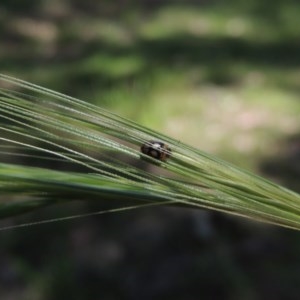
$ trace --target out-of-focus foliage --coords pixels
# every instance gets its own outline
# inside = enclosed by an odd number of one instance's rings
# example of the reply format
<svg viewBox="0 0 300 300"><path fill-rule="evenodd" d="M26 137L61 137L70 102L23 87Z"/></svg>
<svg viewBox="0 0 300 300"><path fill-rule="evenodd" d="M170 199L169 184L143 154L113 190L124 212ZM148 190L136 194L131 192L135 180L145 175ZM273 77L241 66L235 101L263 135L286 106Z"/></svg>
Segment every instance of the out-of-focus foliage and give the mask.
<svg viewBox="0 0 300 300"><path fill-rule="evenodd" d="M3 0L0 4L1 38L0 57L1 71L101 105L185 142L217 154L241 166L266 172L271 177L298 190L300 152L299 129L300 46L299 41L300 6L298 1L260 1L256 0L206 1L161 1L157 0L139 1L62 1L58 0L32 1ZM1 232L1 248L0 269L1 299L140 299L197 299L201 297L212 299L298 299L299 269L298 257L300 241L298 232L248 223L215 214L179 209L148 209L143 211L108 215L81 221L51 224L24 230ZM29 216L29 220L47 218L51 212L54 217L63 214L61 207ZM67 212L78 210L82 212L96 209L92 207L67 207ZM9 219L4 226L14 222Z"/></svg>

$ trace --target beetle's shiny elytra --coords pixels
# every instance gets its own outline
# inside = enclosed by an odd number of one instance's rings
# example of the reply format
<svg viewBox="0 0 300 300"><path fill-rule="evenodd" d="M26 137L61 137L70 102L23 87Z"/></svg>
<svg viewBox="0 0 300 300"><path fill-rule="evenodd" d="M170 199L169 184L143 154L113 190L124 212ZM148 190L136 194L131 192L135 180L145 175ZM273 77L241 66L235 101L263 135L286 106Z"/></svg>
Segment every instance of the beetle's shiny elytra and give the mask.
<svg viewBox="0 0 300 300"><path fill-rule="evenodd" d="M141 152L144 154L149 156L153 158L164 162L169 158L171 153L171 149L164 143L163 142L155 141L152 140L145 143L141 146Z"/></svg>

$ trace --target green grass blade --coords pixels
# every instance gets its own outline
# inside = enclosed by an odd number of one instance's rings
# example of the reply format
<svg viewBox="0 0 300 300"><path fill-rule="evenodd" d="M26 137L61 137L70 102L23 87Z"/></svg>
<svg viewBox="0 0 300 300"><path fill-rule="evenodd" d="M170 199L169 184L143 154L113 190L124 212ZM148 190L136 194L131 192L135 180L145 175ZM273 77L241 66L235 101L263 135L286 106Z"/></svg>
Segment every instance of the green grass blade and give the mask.
<svg viewBox="0 0 300 300"><path fill-rule="evenodd" d="M145 200L150 203L165 203L212 209L292 228L300 229L300 195L258 176L249 173L206 153L179 142L175 139L161 134L88 103L23 81L0 74L0 133L2 161L0 168L0 191L2 198L10 195L21 197L18 211L27 210L26 203L29 208L57 203L58 199L62 201L82 200L93 199L104 200L117 198L128 204L131 200L143 204ZM171 149L171 156L163 162L141 153L140 148L144 143L155 139L167 144ZM48 165L41 166L44 161L67 165L71 170L50 170ZM6 200L4 205L0 206L0 216L10 216L9 212ZM22 157L28 166L17 164L16 158L23 164ZM6 164L7 160L12 161L13 165ZM72 172L72 168L76 168L76 173Z"/></svg>

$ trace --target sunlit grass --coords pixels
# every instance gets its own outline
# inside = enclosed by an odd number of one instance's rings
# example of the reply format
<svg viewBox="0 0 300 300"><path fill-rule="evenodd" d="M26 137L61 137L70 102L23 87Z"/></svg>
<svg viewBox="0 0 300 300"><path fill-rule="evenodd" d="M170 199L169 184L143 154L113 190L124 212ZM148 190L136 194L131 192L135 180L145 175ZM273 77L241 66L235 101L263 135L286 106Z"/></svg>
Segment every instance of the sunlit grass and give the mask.
<svg viewBox="0 0 300 300"><path fill-rule="evenodd" d="M0 166L0 182L2 201L0 211L4 216L28 210L51 203L79 200L85 201L93 199L106 202L110 199L118 199L124 201L124 209L135 200L141 205L146 202L155 205L165 204L206 208L255 219L297 229L300 228L300 196L273 183L242 170L179 141L100 108L77 99L13 78L1 75L2 84L0 101L1 119L1 149L3 162ZM56 159L58 163L67 163L78 168L78 175L70 171L49 170ZM159 150L152 148L152 141L159 141L166 145ZM25 166L14 160L27 158L31 160L24 161ZM141 146L146 143L149 152L141 151ZM12 202L11 197L19 197L22 201ZM48 159L50 164L44 165L42 161ZM14 164L6 164L7 159Z"/></svg>

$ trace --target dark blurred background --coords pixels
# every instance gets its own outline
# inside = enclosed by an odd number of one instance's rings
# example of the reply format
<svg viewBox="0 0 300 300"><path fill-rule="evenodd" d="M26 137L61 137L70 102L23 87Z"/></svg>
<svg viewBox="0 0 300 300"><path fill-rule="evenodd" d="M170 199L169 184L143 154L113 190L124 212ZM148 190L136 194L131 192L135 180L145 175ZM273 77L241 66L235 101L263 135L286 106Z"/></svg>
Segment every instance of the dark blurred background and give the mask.
<svg viewBox="0 0 300 300"><path fill-rule="evenodd" d="M300 3L295 0L278 1L240 0L183 0L171 1L149 0L84 1L74 0L0 0L0 71L94 103L243 167L267 177L299 192L300 154L300 54ZM157 208L138 210L1 232L0 237L0 300L6 300L157 299L299 299L300 276L300 234L295 231L248 221L212 212L188 209ZM54 207L17 219L21 222L58 216L62 209ZM81 206L80 212L94 211L94 206ZM16 222L8 219L7 224Z"/></svg>

